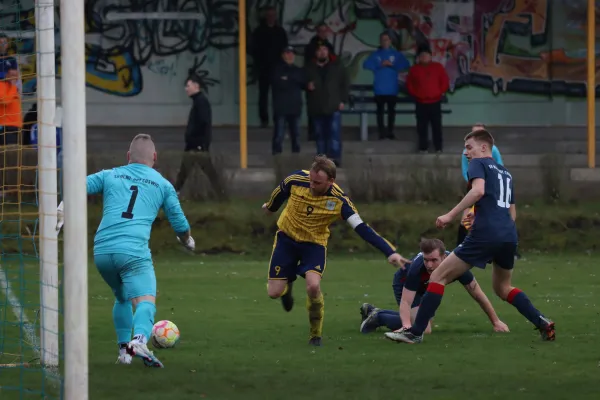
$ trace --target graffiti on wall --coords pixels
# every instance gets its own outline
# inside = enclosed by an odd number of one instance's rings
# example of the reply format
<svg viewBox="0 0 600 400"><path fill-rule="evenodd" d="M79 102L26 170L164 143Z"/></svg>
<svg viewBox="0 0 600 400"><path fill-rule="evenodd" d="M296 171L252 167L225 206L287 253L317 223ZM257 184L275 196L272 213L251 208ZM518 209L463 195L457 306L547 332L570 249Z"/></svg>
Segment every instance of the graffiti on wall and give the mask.
<svg viewBox="0 0 600 400"><path fill-rule="evenodd" d="M585 95L586 67L586 0L255 0L248 0L248 32L257 26L259 10L268 5L275 6L292 45L302 54L304 47L315 34L318 23L325 23L328 28L328 38L353 76L354 82L367 83L371 76L362 69L362 60L378 46L378 34L384 30L390 31L394 45L412 61L418 43L428 42L434 59L445 66L451 82L451 92L471 87L482 87L497 95L504 92L520 92L539 94ZM214 60L217 53L238 47L238 0L86 0L85 18L87 85L98 91L119 97L131 97L143 94L146 81L160 79L159 85L166 85L175 80L180 84L184 74L194 71L200 76L206 88L221 84L222 79L235 79L236 68L222 69ZM0 31L16 38L25 92L35 90L35 56L34 35L35 21L32 0L23 0L14 7L0 9ZM60 48L59 15L56 11L57 70L60 74Z"/></svg>
<svg viewBox="0 0 600 400"><path fill-rule="evenodd" d="M131 0L123 1L116 0L106 1L87 0L86 5L86 47L87 81L90 86L119 96L135 96L143 90L144 68L161 75L173 74L174 68L169 59L184 53L195 55L194 63L189 67L204 79L204 86L211 86L219 82L209 77L209 72L203 66L207 59L206 53L209 48L218 51L237 46L237 0L159 0L139 2ZM198 19L188 17L197 13ZM166 18L165 13L171 13L172 17Z"/></svg>
<svg viewBox="0 0 600 400"><path fill-rule="evenodd" d="M85 0L85 33L86 79L88 87L113 95L126 97L140 95L144 86L144 72L148 72L151 77L157 75L171 77L176 74L176 62L181 55L194 56L185 71L194 72L202 79L204 86L211 87L220 81L210 76L209 51L219 51L237 46L237 31L238 13L236 0L149 0L142 2L131 0ZM35 53L34 35L35 25L33 2L30 0L0 11L0 30L14 39L15 51L21 55L21 71L28 71L24 75L24 87L33 91L35 84L35 57L25 57ZM55 10L55 31L57 74L60 75L60 31L59 12Z"/></svg>
<svg viewBox="0 0 600 400"><path fill-rule="evenodd" d="M522 92L534 94L556 94L586 96L586 36L587 2L583 0L564 1L540 0L357 0L349 2L325 1L299 1L284 5L282 15L289 28L291 44L302 46L315 31L317 23L324 22L329 28L329 40L334 44L336 51L357 75L361 60L376 47L378 34L386 29L390 34L395 47L411 59L419 42L425 41L429 43L434 60L444 65L451 81L451 92L463 87L481 87L490 89L496 95L502 92ZM360 29L367 25L371 29Z"/></svg>

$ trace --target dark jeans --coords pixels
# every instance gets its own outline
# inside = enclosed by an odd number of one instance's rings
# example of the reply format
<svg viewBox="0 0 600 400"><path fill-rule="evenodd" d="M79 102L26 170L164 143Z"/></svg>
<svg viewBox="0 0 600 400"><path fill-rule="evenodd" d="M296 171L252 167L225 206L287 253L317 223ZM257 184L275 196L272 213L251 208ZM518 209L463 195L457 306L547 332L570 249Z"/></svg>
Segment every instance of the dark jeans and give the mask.
<svg viewBox="0 0 600 400"><path fill-rule="evenodd" d="M376 95L375 97L377 122L379 134L380 139L387 138L393 138L394 136L393 132L394 128L395 120L396 113L395 108L397 101L397 96L387 95ZM387 130L384 124L384 120L385 108L387 105Z"/></svg>
<svg viewBox="0 0 600 400"><path fill-rule="evenodd" d="M271 78L270 73L262 72L262 70L258 80L259 102L259 114L260 120L262 125L267 125L269 120L269 112L268 101L269 91L271 83Z"/></svg>
<svg viewBox="0 0 600 400"><path fill-rule="evenodd" d="M221 181L220 177L213 164L209 152L196 150L188 150L184 152L179 172L174 186L176 191L179 193L191 171L198 165L204 173L206 175L219 199L225 199L225 193L224 182Z"/></svg>
<svg viewBox="0 0 600 400"><path fill-rule="evenodd" d="M288 115L286 116L275 116L274 121L274 129L272 141L272 155L279 154L282 152L282 147L285 135L286 123L290 133L292 153L300 153L299 136L299 120L300 116L296 115Z"/></svg>
<svg viewBox="0 0 600 400"><path fill-rule="evenodd" d="M330 115L320 116L313 116L317 151L318 154L323 154L334 161L338 166L341 161L342 150L341 135L341 115L339 111L337 111Z"/></svg>
<svg viewBox="0 0 600 400"><path fill-rule="evenodd" d="M416 111L417 129L419 140L419 151L428 151L428 128L431 123L433 144L436 151L442 151L443 144L442 137L442 123L441 102L434 103L416 103Z"/></svg>
<svg viewBox="0 0 600 400"><path fill-rule="evenodd" d="M308 129L308 137L307 137L309 141L314 141L315 139L314 126L314 122L313 118L309 115L307 115Z"/></svg>

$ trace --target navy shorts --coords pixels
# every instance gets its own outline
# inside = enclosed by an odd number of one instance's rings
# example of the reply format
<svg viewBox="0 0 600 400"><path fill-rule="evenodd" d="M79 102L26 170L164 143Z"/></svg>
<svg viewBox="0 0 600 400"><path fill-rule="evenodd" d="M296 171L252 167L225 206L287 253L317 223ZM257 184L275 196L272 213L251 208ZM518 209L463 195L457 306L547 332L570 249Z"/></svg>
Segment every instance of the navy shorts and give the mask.
<svg viewBox="0 0 600 400"><path fill-rule="evenodd" d="M468 235L463 242L453 251L456 256L466 263L474 267L485 269L486 265L491 262L504 269L511 270L514 266L514 261L517 247L517 243L511 242L482 242L474 239Z"/></svg>
<svg viewBox="0 0 600 400"><path fill-rule="evenodd" d="M401 269L398 269L394 275L392 286L393 288L395 298L398 305L400 304L403 290L404 286L404 282L401 275ZM419 307L422 299L422 294L415 293L415 297L411 306L411 308ZM408 269L408 266L404 267Z"/></svg>
<svg viewBox="0 0 600 400"><path fill-rule="evenodd" d="M286 280L294 281L297 275L304 277L307 272L311 272L316 273L322 276L326 267L326 247L318 244L306 242L297 242L279 230L276 234L268 274L268 279L279 280Z"/></svg>

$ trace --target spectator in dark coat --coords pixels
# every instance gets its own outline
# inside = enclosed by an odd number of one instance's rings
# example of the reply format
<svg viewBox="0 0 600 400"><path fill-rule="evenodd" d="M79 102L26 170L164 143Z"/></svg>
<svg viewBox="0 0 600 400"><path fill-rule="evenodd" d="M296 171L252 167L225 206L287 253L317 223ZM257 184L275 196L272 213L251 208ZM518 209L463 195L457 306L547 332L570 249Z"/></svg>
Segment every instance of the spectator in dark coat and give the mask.
<svg viewBox="0 0 600 400"><path fill-rule="evenodd" d="M209 151L212 139L212 111L211 106L206 96L201 90L201 80L197 75L193 74L187 79L185 89L187 94L192 100L192 107L189 114L185 135L185 147L180 169L174 186L176 191L179 193L192 169L198 164L209 180L215 192L220 199L224 198L225 189L212 162Z"/></svg>
<svg viewBox="0 0 600 400"><path fill-rule="evenodd" d="M331 60L335 60L335 50L333 45L327 38L329 31L329 27L324 23L320 23L316 29L316 33L305 47L304 52L304 67L306 67L315 61L315 56L318 45L323 44L328 47ZM308 114L308 140L314 140L315 138L313 118Z"/></svg>
<svg viewBox="0 0 600 400"><path fill-rule="evenodd" d="M262 127L268 126L268 95L272 72L274 67L280 62L281 52L287 46L288 42L287 34L283 28L277 24L277 17L275 8L269 6L265 11L265 15L264 19L258 27L253 31L251 42L253 59L258 75L259 103L259 115Z"/></svg>
<svg viewBox="0 0 600 400"><path fill-rule="evenodd" d="M272 150L273 156L282 152L282 145L285 134L285 128L287 123L290 134L292 149L293 154L300 152L299 137L299 121L302 109L302 93L306 86L306 78L305 71L294 64L295 55L293 48L290 46L285 48L282 54L282 61L276 66L272 76L272 88L274 123L274 130L272 144Z"/></svg>
<svg viewBox="0 0 600 400"><path fill-rule="evenodd" d="M341 162L342 151L341 134L341 116L340 112L348 101L350 84L349 78L345 67L339 61L330 59L329 48L324 44L320 44L316 52L316 61L307 66L308 114L314 119L317 153L326 155L339 166Z"/></svg>
<svg viewBox="0 0 600 400"><path fill-rule="evenodd" d="M335 50L333 46L329 41L327 37L329 30L328 26L324 23L322 23L317 26L316 31L316 35L312 37L308 44L305 46L304 53L304 67L308 66L311 62L315 61L315 58L317 47L322 44L328 47L330 56L333 59L335 59Z"/></svg>

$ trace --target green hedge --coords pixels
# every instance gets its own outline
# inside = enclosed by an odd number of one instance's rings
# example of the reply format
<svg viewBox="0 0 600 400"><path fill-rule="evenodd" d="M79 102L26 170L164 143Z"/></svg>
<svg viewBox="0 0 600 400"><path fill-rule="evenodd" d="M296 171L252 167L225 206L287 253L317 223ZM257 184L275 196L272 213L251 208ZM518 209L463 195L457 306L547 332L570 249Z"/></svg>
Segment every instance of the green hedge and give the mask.
<svg viewBox="0 0 600 400"><path fill-rule="evenodd" d="M217 254L221 253L252 254L265 254L271 251L276 225L277 216L266 216L261 209L261 203L244 203L232 202L224 205L209 203L184 202L183 207L190 222L198 253ZM590 251L596 248L600 231L600 205L591 204L567 205L545 205L521 206L518 210L518 227L520 238L520 248L524 251L560 252L565 251ZM442 230L435 229L435 218L448 210L450 206L431 204L357 204L361 217L382 235L398 246L399 251L408 254L413 254L421 237L438 237L444 240L451 249L456 242L457 224ZM333 226L329 247L331 251L342 253L377 253L341 221ZM154 223L151 245L154 254L171 250L178 244L166 218L162 214ZM93 240L93 233L100 220L101 208L97 205L89 205L90 248Z"/></svg>

